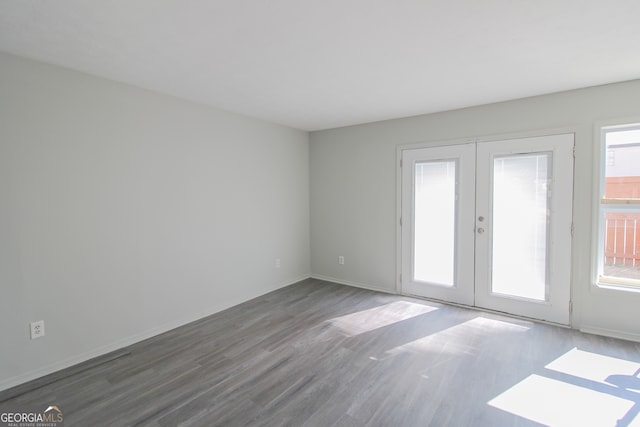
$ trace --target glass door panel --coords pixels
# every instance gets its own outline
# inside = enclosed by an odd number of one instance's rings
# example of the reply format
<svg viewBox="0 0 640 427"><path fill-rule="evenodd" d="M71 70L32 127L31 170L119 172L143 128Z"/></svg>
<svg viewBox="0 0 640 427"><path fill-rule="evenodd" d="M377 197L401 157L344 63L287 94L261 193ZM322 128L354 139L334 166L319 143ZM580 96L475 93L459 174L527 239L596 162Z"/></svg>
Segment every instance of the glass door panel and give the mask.
<svg viewBox="0 0 640 427"><path fill-rule="evenodd" d="M539 153L495 157L493 166L492 247L492 274L491 289L493 293L541 301L548 301L548 259L549 203L549 173L551 161L551 153Z"/></svg>
<svg viewBox="0 0 640 427"><path fill-rule="evenodd" d="M456 160L446 160L442 161L420 162L415 164L414 187L415 210L414 221L415 238L414 245L415 259L413 277L415 281L427 282L447 286L453 286L455 282L455 234L456 202Z"/></svg>

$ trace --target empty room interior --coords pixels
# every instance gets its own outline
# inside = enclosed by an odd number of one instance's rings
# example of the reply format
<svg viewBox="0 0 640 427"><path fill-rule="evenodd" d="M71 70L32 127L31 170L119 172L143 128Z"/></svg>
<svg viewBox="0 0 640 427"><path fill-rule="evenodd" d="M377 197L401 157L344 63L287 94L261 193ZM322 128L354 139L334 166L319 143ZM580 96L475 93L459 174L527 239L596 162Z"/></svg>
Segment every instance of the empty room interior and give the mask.
<svg viewBox="0 0 640 427"><path fill-rule="evenodd" d="M42 421L61 426L640 426L640 3L636 0L490 0L194 1L1 0L0 9L0 427Z"/></svg>

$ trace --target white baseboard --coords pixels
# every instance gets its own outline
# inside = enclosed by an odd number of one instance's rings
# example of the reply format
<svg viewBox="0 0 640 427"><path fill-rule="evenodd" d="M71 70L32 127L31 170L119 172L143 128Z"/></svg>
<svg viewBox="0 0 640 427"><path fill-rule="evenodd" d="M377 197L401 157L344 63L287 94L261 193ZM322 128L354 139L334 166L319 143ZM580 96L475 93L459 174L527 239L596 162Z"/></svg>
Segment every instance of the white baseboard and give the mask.
<svg viewBox="0 0 640 427"><path fill-rule="evenodd" d="M627 340L629 341L640 342L640 334L617 330L603 328L587 325L583 325L579 328L581 332L621 339Z"/></svg>
<svg viewBox="0 0 640 427"><path fill-rule="evenodd" d="M396 294L395 290L392 290L374 286L367 284L345 280L328 276L321 275L315 274L311 274L311 278L345 285L355 287L361 288L374 291L382 292L392 294Z"/></svg>
<svg viewBox="0 0 640 427"><path fill-rule="evenodd" d="M209 316L241 303L303 280L310 278L311 276L307 274L282 283L274 285L264 292L258 295L253 296L243 301L240 301L220 307L213 311L205 311L193 314L177 320L166 323L160 326L125 338L95 349L19 375L0 381L0 392L53 373L104 355L169 331L176 328Z"/></svg>

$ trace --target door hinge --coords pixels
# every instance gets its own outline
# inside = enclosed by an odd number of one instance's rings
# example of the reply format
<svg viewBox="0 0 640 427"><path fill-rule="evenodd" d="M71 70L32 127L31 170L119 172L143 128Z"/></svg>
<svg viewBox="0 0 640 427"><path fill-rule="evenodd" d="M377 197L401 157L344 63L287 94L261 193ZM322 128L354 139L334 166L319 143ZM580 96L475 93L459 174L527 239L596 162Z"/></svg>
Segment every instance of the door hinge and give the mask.
<svg viewBox="0 0 640 427"><path fill-rule="evenodd" d="M571 237L574 237L574 224L572 221L571 225L570 230Z"/></svg>
<svg viewBox="0 0 640 427"><path fill-rule="evenodd" d="M569 302L569 313L572 313L573 311L573 304L571 300Z"/></svg>
<svg viewBox="0 0 640 427"><path fill-rule="evenodd" d="M400 283L402 283L402 274L400 274L399 279Z"/></svg>
<svg viewBox="0 0 640 427"><path fill-rule="evenodd" d="M403 223L402 222L402 217L400 217L399 222L399 223L402 228Z"/></svg>

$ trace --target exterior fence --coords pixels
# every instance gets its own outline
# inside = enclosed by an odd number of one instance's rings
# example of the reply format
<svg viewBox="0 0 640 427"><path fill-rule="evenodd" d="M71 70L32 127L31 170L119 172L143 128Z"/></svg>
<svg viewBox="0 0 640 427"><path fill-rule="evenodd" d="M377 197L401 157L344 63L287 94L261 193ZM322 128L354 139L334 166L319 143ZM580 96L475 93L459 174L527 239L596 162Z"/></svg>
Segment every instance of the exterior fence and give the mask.
<svg viewBox="0 0 640 427"><path fill-rule="evenodd" d="M640 266L640 213L607 212L605 215L605 246L604 261L605 265L626 266Z"/></svg>

